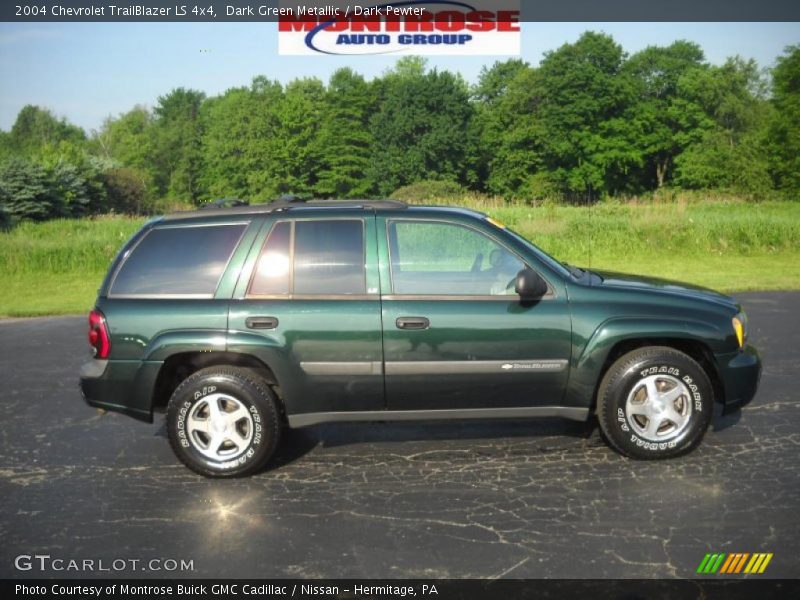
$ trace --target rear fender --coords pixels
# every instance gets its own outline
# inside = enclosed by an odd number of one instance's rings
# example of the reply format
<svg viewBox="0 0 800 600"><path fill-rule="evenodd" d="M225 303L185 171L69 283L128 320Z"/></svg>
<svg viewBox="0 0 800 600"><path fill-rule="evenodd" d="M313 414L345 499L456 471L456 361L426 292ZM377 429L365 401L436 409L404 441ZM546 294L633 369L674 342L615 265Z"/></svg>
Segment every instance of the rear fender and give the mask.
<svg viewBox="0 0 800 600"><path fill-rule="evenodd" d="M223 330L182 330L180 331L169 331L163 332L152 338L143 352L143 361L164 361L170 356L178 353L193 352L206 352L225 351L227 343L227 332Z"/></svg>

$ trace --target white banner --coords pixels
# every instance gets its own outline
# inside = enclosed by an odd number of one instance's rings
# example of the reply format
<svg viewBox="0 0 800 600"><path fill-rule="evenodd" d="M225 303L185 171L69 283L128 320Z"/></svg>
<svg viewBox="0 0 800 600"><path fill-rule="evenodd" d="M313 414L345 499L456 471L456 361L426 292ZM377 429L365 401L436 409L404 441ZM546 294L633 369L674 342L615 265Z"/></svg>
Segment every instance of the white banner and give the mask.
<svg viewBox="0 0 800 600"><path fill-rule="evenodd" d="M393 3L375 4L349 4L342 2L325 4L291 4L287 0L280 3L281 13L278 23L279 55L399 55L477 55L514 56L520 54L520 0L472 1L430 1L399 0Z"/></svg>

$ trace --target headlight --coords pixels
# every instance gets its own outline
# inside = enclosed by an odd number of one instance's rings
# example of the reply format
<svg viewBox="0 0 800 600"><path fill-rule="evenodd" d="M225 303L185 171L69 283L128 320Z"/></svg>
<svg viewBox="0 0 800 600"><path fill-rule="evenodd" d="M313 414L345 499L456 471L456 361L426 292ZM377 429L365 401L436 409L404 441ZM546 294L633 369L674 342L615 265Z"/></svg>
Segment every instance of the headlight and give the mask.
<svg viewBox="0 0 800 600"><path fill-rule="evenodd" d="M740 348L743 348L747 338L747 319L746 314L742 311L732 318L732 323L735 334Z"/></svg>

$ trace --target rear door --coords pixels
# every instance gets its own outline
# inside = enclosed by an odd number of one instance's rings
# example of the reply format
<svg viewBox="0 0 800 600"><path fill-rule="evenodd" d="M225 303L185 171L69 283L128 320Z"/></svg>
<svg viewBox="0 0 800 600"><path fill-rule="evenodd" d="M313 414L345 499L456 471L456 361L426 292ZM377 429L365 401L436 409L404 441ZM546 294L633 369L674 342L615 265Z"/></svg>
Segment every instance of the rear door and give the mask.
<svg viewBox="0 0 800 600"><path fill-rule="evenodd" d="M571 325L565 292L556 280L549 282L550 292L538 302L524 307L514 291L515 276L526 264L522 258L503 243L499 236L469 223L427 218L380 217L377 225L388 252L382 253L381 273L385 286L382 300L387 406L389 410L495 409L560 405L567 379L571 345Z"/></svg>
<svg viewBox="0 0 800 600"><path fill-rule="evenodd" d="M380 301L378 279L374 212L327 210L306 213L300 209L272 217L266 223L262 242L255 247L237 287L229 318L229 350L256 354L274 370L281 387L288 413L292 415L349 411L371 411L384 409Z"/></svg>

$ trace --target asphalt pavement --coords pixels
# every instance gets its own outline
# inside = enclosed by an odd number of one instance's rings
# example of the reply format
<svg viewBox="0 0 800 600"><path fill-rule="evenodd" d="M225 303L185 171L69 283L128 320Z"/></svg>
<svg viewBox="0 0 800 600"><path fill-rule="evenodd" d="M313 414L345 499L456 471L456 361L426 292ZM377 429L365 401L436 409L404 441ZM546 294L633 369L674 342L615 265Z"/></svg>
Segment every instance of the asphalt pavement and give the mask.
<svg viewBox="0 0 800 600"><path fill-rule="evenodd" d="M508 422L331 424L288 432L272 468L246 480L208 480L189 471L171 454L161 416L152 426L115 413L102 414L83 403L77 385L79 367L88 355L85 316L0 321L0 577L183 576L197 577L596 578L654 578L693 577L706 552L767 552L775 554L762 577L800 577L800 395L796 381L800 359L800 292L739 294L750 316L751 338L765 359L761 388L753 403L737 414L716 416L703 444L691 455L665 462L636 462L617 455L600 440L595 421L584 424L555 419ZM94 561L88 570L72 570L70 561ZM169 571L183 560L191 570Z"/></svg>

